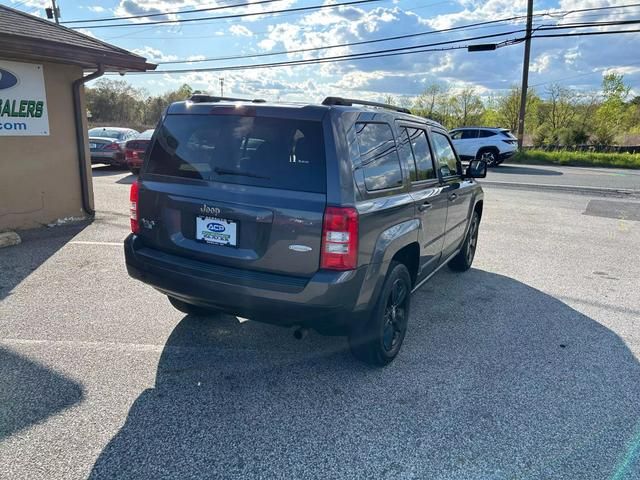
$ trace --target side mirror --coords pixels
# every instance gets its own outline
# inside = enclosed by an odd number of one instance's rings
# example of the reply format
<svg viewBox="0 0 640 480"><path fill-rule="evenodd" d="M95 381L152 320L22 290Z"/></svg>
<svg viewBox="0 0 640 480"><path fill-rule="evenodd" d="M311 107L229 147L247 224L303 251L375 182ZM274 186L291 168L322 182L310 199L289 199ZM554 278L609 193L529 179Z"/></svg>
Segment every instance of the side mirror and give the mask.
<svg viewBox="0 0 640 480"><path fill-rule="evenodd" d="M485 178L487 173L487 165L486 161L482 160L471 160L467 168L465 177L470 178Z"/></svg>

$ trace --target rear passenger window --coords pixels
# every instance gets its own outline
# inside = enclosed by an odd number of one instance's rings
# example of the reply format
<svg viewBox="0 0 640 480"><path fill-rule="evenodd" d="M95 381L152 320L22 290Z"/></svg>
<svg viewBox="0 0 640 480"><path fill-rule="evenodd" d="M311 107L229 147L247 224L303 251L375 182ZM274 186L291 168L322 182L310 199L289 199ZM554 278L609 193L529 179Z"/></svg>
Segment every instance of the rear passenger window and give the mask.
<svg viewBox="0 0 640 480"><path fill-rule="evenodd" d="M464 139L474 139L478 137L478 130L476 129L466 129L468 130L464 130L463 129L461 138Z"/></svg>
<svg viewBox="0 0 640 480"><path fill-rule="evenodd" d="M441 174L444 177L458 174L457 160L452 145L446 136L440 133L434 131L432 134L434 144L434 148L438 162L438 167Z"/></svg>
<svg viewBox="0 0 640 480"><path fill-rule="evenodd" d="M363 170L366 189L370 191L380 190L400 186L402 182L402 176L399 159L391 128L388 124L380 123L356 123L356 131L360 155L360 162L358 167Z"/></svg>
<svg viewBox="0 0 640 480"><path fill-rule="evenodd" d="M436 178L431 153L425 131L420 129L407 128L411 146L414 156L417 173L417 181L423 180L434 179Z"/></svg>
<svg viewBox="0 0 640 480"><path fill-rule="evenodd" d="M496 133L492 131L488 130L480 130L480 138L485 138L490 137L496 135Z"/></svg>

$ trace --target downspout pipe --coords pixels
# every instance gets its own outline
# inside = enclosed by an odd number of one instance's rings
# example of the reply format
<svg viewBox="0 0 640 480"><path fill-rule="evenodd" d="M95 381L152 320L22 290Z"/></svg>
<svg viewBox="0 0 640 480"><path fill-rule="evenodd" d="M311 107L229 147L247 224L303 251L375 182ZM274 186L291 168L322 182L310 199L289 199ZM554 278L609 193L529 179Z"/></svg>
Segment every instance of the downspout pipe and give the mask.
<svg viewBox="0 0 640 480"><path fill-rule="evenodd" d="M85 138L85 134L83 124L83 119L86 114L82 109L81 94L81 89L86 82L101 77L105 72L103 64L99 64L96 71L88 75L82 77L74 81L72 85L75 122L76 138L79 166L82 206L87 215L91 216L95 216L95 211L91 205L87 178L88 177Z"/></svg>

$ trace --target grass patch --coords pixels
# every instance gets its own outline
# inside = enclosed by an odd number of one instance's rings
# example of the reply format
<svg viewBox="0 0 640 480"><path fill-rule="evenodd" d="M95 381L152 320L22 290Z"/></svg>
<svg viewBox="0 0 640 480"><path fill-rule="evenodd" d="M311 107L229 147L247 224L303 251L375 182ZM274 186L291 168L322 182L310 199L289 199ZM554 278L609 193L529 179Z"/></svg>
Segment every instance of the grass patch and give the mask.
<svg viewBox="0 0 640 480"><path fill-rule="evenodd" d="M603 153L560 151L527 150L518 152L513 158L506 162L510 163L548 165L583 166L608 167L640 169L640 154L618 153Z"/></svg>

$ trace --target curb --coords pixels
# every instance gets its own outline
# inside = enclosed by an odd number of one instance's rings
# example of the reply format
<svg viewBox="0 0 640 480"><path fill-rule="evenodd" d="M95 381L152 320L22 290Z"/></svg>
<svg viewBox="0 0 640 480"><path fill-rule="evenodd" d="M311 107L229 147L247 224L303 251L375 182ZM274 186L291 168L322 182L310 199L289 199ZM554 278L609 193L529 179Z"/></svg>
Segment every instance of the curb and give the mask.
<svg viewBox="0 0 640 480"><path fill-rule="evenodd" d="M0 248L2 248L17 245L21 243L21 238L16 232L10 231L0 233Z"/></svg>
<svg viewBox="0 0 640 480"><path fill-rule="evenodd" d="M580 186L553 184L546 184L498 181L479 181L480 185L508 188L512 189L535 190L541 190L589 195L609 196L627 198L640 198L640 190L630 189L621 189L602 187Z"/></svg>

